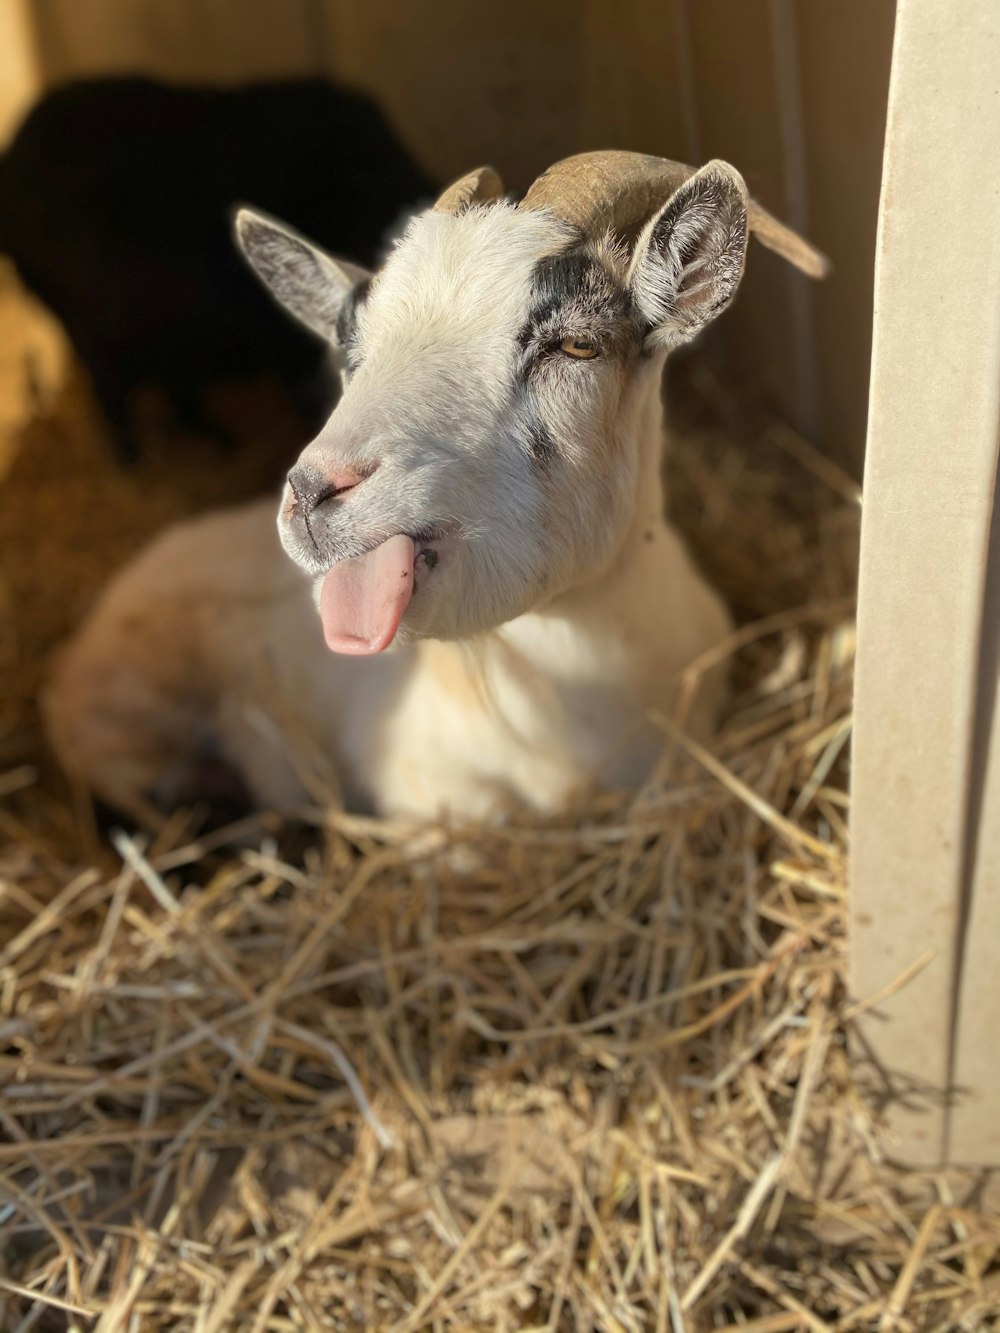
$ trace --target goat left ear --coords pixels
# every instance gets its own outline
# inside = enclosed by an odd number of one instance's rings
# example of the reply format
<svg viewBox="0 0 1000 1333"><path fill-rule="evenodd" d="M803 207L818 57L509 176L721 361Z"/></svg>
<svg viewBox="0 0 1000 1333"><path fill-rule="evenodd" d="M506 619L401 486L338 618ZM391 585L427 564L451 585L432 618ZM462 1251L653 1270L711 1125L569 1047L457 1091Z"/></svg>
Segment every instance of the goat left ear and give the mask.
<svg viewBox="0 0 1000 1333"><path fill-rule="evenodd" d="M237 243L251 266L281 305L307 327L328 341L337 343L337 318L355 287L370 278L368 271L347 261L333 258L282 223L256 211L244 208L236 213L235 228Z"/></svg>
<svg viewBox="0 0 1000 1333"><path fill-rule="evenodd" d="M648 325L648 345L668 350L691 339L731 302L743 275L748 235L748 193L741 174L725 162L714 159L676 190L661 210L648 223L638 239L630 270L630 286L638 311Z"/></svg>

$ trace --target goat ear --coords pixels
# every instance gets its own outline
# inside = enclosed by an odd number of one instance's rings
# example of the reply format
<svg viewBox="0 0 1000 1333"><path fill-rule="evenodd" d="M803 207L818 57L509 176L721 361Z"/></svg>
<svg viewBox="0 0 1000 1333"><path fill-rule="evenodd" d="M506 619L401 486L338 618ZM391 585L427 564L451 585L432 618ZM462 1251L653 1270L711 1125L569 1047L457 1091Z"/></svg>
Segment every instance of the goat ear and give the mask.
<svg viewBox="0 0 1000 1333"><path fill-rule="evenodd" d="M337 319L352 290L370 277L369 271L347 261L332 258L282 223L250 209L241 208L235 216L236 242L251 266L279 303L308 328L330 342L337 342Z"/></svg>
<svg viewBox="0 0 1000 1333"><path fill-rule="evenodd" d="M727 163L717 160L710 162L679 187L639 235L631 266L630 285L638 311L648 326L648 345L669 350L693 337L731 302L743 275L748 235L748 193L741 175Z"/></svg>

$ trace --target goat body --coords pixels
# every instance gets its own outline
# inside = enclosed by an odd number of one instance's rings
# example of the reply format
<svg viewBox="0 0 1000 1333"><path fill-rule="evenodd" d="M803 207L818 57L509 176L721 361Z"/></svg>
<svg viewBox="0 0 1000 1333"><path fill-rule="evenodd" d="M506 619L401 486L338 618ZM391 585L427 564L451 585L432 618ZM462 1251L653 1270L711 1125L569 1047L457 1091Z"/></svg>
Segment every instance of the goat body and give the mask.
<svg viewBox="0 0 1000 1333"><path fill-rule="evenodd" d="M161 808L214 795L204 782L205 765L221 756L239 773L256 805L290 812L302 803L312 774L328 785L332 776L349 807L388 815L481 817L515 805L542 810L561 807L584 785L632 786L643 778L657 750L647 711L673 707L680 670L724 635L729 623L721 603L696 572L680 540L661 517L659 402L652 390L645 415L643 498L622 549L604 575L472 642L417 639L374 658L332 655L326 647L309 584L289 563L278 540L272 500L194 520L169 530L119 576L60 662L47 701L48 728L64 767L112 806L146 819L149 802ZM703 681L688 726L700 736L709 731L724 693L718 669Z"/></svg>
<svg viewBox="0 0 1000 1333"><path fill-rule="evenodd" d="M196 794L204 760L225 759L260 805L293 809L315 778L334 773L349 805L402 816L483 816L515 804L551 810L589 784L634 785L648 771L658 745L649 710L671 710L683 669L726 634L728 616L663 516L661 375L666 350L691 336L729 302L741 278L747 240L748 201L742 179L727 165L714 162L660 199L627 241L600 227L583 233L552 210L481 199L481 174L442 209L419 216L373 280L259 214L241 217L240 240L254 267L285 305L338 348L345 367L344 398L289 476L276 531L269 503L203 519L168 532L120 576L60 661L46 704L50 733L66 769L110 803L137 814ZM686 723L695 733L710 729L725 692L718 667L703 678Z"/></svg>
<svg viewBox="0 0 1000 1333"><path fill-rule="evenodd" d="M330 377L323 374L324 345L284 315L251 277L231 243L231 214L236 206L251 199L287 218L339 253L363 263L372 262L384 232L404 208L431 192L431 186L370 100L319 79L266 82L234 88L180 87L132 77L80 81L56 88L34 106L0 160L0 250L12 260L24 284L60 318L93 381L96 393L125 458L135 454L131 409L135 389L153 385L167 394L180 417L192 424L204 422L207 389L268 376L282 382L300 408L315 421L329 410Z"/></svg>

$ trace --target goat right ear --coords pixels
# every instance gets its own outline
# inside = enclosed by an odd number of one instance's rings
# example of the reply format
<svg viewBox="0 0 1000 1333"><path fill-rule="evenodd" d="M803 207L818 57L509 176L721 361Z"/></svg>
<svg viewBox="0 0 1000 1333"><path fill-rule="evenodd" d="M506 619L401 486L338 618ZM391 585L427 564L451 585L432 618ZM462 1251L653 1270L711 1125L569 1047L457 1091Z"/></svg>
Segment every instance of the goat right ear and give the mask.
<svg viewBox="0 0 1000 1333"><path fill-rule="evenodd" d="M358 284L370 279L369 271L347 261L333 258L278 221L253 210L242 208L235 215L235 232L238 245L251 266L279 303L308 328L328 341L337 343L337 319L350 294Z"/></svg>
<svg viewBox="0 0 1000 1333"><path fill-rule="evenodd" d="M748 193L741 174L727 163L715 159L699 170L678 188L640 234L631 266L630 283L635 305L648 327L648 345L668 349L686 342L725 309L737 291L744 270L748 236Z"/></svg>

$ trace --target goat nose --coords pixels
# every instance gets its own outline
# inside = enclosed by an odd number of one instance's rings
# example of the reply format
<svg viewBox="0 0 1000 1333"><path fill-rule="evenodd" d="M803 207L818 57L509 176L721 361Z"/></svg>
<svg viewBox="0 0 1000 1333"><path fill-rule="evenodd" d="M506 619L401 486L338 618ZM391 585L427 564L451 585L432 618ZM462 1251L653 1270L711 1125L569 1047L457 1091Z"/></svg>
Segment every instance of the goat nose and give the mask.
<svg viewBox="0 0 1000 1333"><path fill-rule="evenodd" d="M310 514L328 500L348 492L365 479L365 474L350 468L327 470L313 466L300 464L288 474L288 482L296 504L304 514Z"/></svg>

